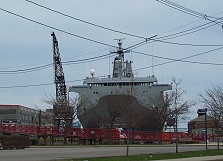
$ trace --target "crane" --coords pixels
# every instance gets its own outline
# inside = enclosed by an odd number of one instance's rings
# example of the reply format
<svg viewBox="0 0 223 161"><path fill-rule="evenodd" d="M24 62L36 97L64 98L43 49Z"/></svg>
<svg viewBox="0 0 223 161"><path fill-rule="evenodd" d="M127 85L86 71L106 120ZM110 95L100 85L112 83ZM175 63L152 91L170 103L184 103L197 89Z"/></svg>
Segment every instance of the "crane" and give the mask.
<svg viewBox="0 0 223 161"><path fill-rule="evenodd" d="M61 125L61 121L62 121L67 124L65 125L68 126L72 122L74 113L71 106L69 106L68 96L67 87L65 83L65 79L63 69L60 55L58 42L56 36L54 32L50 35L53 37L53 56L54 74L54 82L56 86L56 98L53 107L53 112L55 117L54 120L54 124L56 124L59 126Z"/></svg>

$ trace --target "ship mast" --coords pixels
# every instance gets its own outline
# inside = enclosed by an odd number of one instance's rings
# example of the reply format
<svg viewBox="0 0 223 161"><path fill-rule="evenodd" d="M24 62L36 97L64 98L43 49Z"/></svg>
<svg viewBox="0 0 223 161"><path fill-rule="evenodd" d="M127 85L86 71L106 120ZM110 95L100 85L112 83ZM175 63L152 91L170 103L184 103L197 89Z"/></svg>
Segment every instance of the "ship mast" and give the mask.
<svg viewBox="0 0 223 161"><path fill-rule="evenodd" d="M118 48L116 52L112 52L112 53L116 53L117 55L114 59L113 73L113 77L116 78L128 77L132 77L133 76L132 71L131 63L133 62L129 61L131 62L127 61L125 63L124 58L124 53L128 53L130 51L124 51L122 47L122 39L117 39L118 44Z"/></svg>

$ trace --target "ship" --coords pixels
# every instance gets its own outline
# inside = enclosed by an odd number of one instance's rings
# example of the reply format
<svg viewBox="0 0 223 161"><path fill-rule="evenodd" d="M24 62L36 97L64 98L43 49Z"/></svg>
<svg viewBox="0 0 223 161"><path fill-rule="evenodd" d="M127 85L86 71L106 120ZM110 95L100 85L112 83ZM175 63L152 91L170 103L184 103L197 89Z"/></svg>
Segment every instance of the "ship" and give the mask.
<svg viewBox="0 0 223 161"><path fill-rule="evenodd" d="M157 78L154 75L142 77L135 77L133 73L132 65L132 61L125 60L124 56L126 52L122 47L122 42L121 38L118 42L118 46L116 51L114 52L116 55L113 62L113 70L112 75L107 75L109 76L103 78L95 77L95 72L92 68L90 72L91 75L85 78L82 85L75 85L69 87L69 92L74 92L79 94L79 103L77 107L77 117L84 128L101 128L105 127L126 129L129 128L136 130L147 131L158 131L159 125L160 124L155 111L150 108L152 102L150 98L163 97L165 91L171 90L172 86L169 84L158 84Z"/></svg>

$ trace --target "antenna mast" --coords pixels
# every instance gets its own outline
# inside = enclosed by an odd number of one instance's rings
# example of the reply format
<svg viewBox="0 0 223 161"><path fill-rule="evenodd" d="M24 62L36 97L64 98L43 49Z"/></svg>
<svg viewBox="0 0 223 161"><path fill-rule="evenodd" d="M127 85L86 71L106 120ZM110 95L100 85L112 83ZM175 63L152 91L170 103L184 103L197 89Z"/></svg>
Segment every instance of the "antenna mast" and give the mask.
<svg viewBox="0 0 223 161"><path fill-rule="evenodd" d="M117 55L114 60L113 75L114 78L128 77L132 77L133 76L132 71L131 62L132 64L131 60L129 63L128 61L124 62L124 53L128 53L130 51L128 50L129 51L124 51L124 49L122 47L122 40L124 39L114 39L117 40L118 44L118 46L117 51L113 52L110 53L116 53Z"/></svg>

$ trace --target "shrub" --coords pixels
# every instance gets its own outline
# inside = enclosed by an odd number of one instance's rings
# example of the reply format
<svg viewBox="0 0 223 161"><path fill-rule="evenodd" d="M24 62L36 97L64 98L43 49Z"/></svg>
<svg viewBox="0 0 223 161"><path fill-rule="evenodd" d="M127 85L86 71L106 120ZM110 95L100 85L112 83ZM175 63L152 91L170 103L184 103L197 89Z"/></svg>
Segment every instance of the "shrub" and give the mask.
<svg viewBox="0 0 223 161"><path fill-rule="evenodd" d="M19 149L23 149L29 147L31 142L30 141L29 137L27 136L18 135L16 136L4 135L6 136L0 136L0 142L2 146L3 149L15 149L13 148Z"/></svg>

